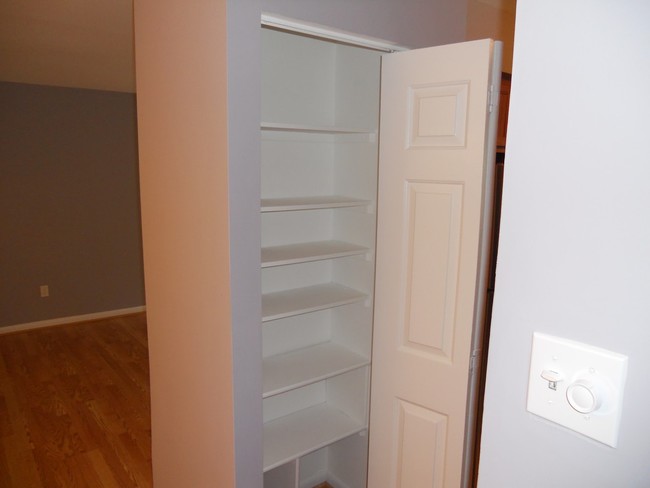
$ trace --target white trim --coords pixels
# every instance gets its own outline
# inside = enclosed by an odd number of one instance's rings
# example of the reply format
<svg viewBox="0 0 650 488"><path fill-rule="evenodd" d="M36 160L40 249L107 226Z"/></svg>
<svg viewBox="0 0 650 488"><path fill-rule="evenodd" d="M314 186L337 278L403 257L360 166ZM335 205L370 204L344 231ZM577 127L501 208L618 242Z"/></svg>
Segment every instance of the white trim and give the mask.
<svg viewBox="0 0 650 488"><path fill-rule="evenodd" d="M100 312L74 316L51 319L28 323L0 327L0 335L9 333L49 327L58 325L75 323L119 316L142 312L146 310L146 306L138 306L129 308Z"/></svg>
<svg viewBox="0 0 650 488"><path fill-rule="evenodd" d="M312 36L320 38L357 46L387 52L406 51L410 49L389 41L360 35L314 23L306 22L274 14L263 12L261 16L261 25L283 30Z"/></svg>

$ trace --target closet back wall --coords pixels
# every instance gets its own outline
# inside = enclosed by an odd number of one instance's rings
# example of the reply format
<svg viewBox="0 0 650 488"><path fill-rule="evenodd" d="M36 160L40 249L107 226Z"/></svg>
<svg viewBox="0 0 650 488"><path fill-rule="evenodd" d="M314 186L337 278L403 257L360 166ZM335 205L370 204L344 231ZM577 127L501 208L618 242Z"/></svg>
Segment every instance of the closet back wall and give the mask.
<svg viewBox="0 0 650 488"><path fill-rule="evenodd" d="M135 94L0 82L0 257L0 327L57 318L135 307L144 305L144 287L142 274ZM49 285L49 298L39 298L39 285Z"/></svg>

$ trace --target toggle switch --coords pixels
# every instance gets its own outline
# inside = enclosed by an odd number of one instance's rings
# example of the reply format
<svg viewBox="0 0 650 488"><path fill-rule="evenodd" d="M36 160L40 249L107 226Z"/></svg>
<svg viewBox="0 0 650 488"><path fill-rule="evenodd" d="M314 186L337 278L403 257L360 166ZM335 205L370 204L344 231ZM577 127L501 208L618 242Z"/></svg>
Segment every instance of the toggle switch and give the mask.
<svg viewBox="0 0 650 488"><path fill-rule="evenodd" d="M557 383L563 380L563 376L559 372L551 370L546 369L541 372L541 377L548 381L548 388L553 390L557 390Z"/></svg>
<svg viewBox="0 0 650 488"><path fill-rule="evenodd" d="M533 336L533 344L530 367L527 406L527 411L616 448L620 420L623 403L623 394L627 371L627 356L593 346L566 339L535 332Z"/></svg>

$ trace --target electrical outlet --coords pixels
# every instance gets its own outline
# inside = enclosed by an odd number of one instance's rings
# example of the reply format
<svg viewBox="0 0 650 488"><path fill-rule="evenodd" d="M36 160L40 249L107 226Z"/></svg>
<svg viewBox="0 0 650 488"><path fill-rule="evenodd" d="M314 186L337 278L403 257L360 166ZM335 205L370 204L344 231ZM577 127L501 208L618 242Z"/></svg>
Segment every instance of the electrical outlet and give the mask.
<svg viewBox="0 0 650 488"><path fill-rule="evenodd" d="M47 285L40 285L40 297L42 298L49 297L49 286Z"/></svg>

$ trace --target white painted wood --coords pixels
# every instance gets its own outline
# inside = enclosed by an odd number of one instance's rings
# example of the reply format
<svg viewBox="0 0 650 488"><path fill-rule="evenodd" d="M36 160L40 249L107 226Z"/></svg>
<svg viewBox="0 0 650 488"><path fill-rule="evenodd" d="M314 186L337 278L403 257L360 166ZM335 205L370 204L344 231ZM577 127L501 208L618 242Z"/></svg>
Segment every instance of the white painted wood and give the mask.
<svg viewBox="0 0 650 488"><path fill-rule="evenodd" d="M265 456L273 458L280 453L285 459L281 462L287 462L324 447L354 433L367 428L367 403L350 392L365 392L369 385L369 368L364 367L330 378L326 380L264 399L264 424L271 429L265 432ZM319 426L310 425L311 422L320 423L323 419L326 424ZM363 456L362 452L349 452L350 455ZM325 414L323 418L319 418L319 413ZM360 467L365 472L365 464Z"/></svg>
<svg viewBox="0 0 650 488"><path fill-rule="evenodd" d="M264 470L266 471L333 443L348 436L364 430L367 426L352 419L340 410L324 403L266 423L264 427Z"/></svg>
<svg viewBox="0 0 650 488"><path fill-rule="evenodd" d="M343 127L366 127L374 131L378 130L379 110L378 102L380 89L379 81L382 57L365 49L352 48L340 45L336 49L336 57L337 69L335 73L335 80L336 88L334 96L336 106L335 117L335 125Z"/></svg>
<svg viewBox="0 0 650 488"><path fill-rule="evenodd" d="M305 36L289 34L271 29L262 29L262 100L261 115L266 127L293 130L313 127L326 132L337 131L337 127L345 128L352 127L353 132L377 127L377 117L372 114L377 112L378 77L367 81L369 66L374 64L374 70L378 74L380 54L376 52Z"/></svg>
<svg viewBox="0 0 650 488"><path fill-rule="evenodd" d="M361 35L325 26L319 24L306 22L275 14L266 12L261 14L261 25L291 32L298 34L302 34L328 40L350 44L361 47L388 52L403 51L409 49L392 42Z"/></svg>
<svg viewBox="0 0 650 488"><path fill-rule="evenodd" d="M340 345L333 343L325 343L275 356L265 358L263 368L263 398L275 395L341 374L370 364L369 358L359 355Z"/></svg>
<svg viewBox="0 0 650 488"><path fill-rule="evenodd" d="M318 466L301 478L301 484L330 478L336 487L364 488L368 438L341 443L337 441L368 426L369 360L371 347L377 174L377 142L379 95L380 54L376 51L263 28L261 163L262 286L264 379L265 469L313 453L305 461L305 466L318 459ZM359 461L346 464L345 458Z"/></svg>
<svg viewBox="0 0 650 488"><path fill-rule="evenodd" d="M264 294L262 298L262 318L263 322L279 319L292 316L340 306L365 300L366 294L350 288L334 283L317 285Z"/></svg>
<svg viewBox="0 0 650 488"><path fill-rule="evenodd" d="M332 126L322 126L303 124L299 124L268 122L261 122L261 130L272 131L301 132L310 132L328 134L373 134L376 130L365 128L356 128Z"/></svg>
<svg viewBox="0 0 650 488"><path fill-rule="evenodd" d="M326 481L328 477L329 465L328 459L329 457L329 449L325 447L300 458L299 463L299 488L312 488Z"/></svg>
<svg viewBox="0 0 650 488"><path fill-rule="evenodd" d="M261 120L281 124L313 126L335 126L334 84L336 63L335 57L336 49L331 43L325 43L313 38L292 35L269 29L261 29L262 65L262 91Z"/></svg>
<svg viewBox="0 0 650 488"><path fill-rule="evenodd" d="M331 277L332 261L313 261L292 265L269 267L261 269L261 290L263 295L295 289L328 283L335 282ZM346 285L344 282L339 284Z"/></svg>
<svg viewBox="0 0 650 488"><path fill-rule="evenodd" d="M314 383L263 399L264 413L264 423L284 417L319 404L326 403L345 413L349 417L358 422L367 425L367 402L365 397L349 393L354 392L363 392L369 385L369 368L363 367Z"/></svg>
<svg viewBox="0 0 650 488"><path fill-rule="evenodd" d="M331 340L337 343L344 344L349 349L363 356L370 357L371 353L372 327L372 313L371 298L369 297L366 301L351 305L336 308L329 311L331 318Z"/></svg>
<svg viewBox="0 0 650 488"><path fill-rule="evenodd" d="M304 456L299 459L299 488L312 488L328 480L329 470L329 448L325 447Z"/></svg>
<svg viewBox="0 0 650 488"><path fill-rule="evenodd" d="M312 488L326 481L334 488L366 488L366 470L358 468L367 466L367 430L359 433L349 436L326 447L302 457L299 460L299 488Z"/></svg>
<svg viewBox="0 0 650 488"><path fill-rule="evenodd" d="M332 339L331 328L331 316L332 310L327 309L317 312L289 317L265 323L262 328L263 340L263 358L269 357L300 349L321 343L328 342ZM361 306L357 304L347 306L342 308Z"/></svg>
<svg viewBox="0 0 650 488"><path fill-rule="evenodd" d="M363 431L339 441L328 448L328 453L329 473L328 480L331 485L336 488L367 488L367 469L359 469L359 466L367 467L367 456L368 438L367 431Z"/></svg>
<svg viewBox="0 0 650 488"><path fill-rule="evenodd" d="M319 382L310 384L301 388L295 389L279 395L276 395L263 399L263 422L267 423L277 419L285 417L320 404L327 403L328 399L327 390L329 380Z"/></svg>
<svg viewBox="0 0 650 488"><path fill-rule="evenodd" d="M484 315L492 311L487 309L489 275L490 271L489 266L479 266L477 270L477 292L475 305L474 328L474 334L472 340L472 362L468 390L468 407L466 425L465 459L478 459L479 439L478 417L482 409L480 393L483 357L487 352L487 344L485 344ZM488 127L486 133L485 157L488 169L494 168L496 161L496 154L493 149L496 145L498 128L500 87L502 78L503 50L503 42L496 42L493 52L491 81L488 110L489 114ZM486 192L483 209L483 222L493 222L494 210L493 206L494 200L493 190L495 187L496 171L485 171L484 187ZM492 251L491 247L493 238L491 232L482 232L480 243L479 255L486 256ZM464 480L468 480L478 472L478 464L466 462L464 468ZM491 224L487 224L489 230L493 230Z"/></svg>
<svg viewBox="0 0 650 488"><path fill-rule="evenodd" d="M262 212L273 212L337 208L364 206L370 205L371 201L343 196L307 196L303 197L262 199L261 208Z"/></svg>
<svg viewBox="0 0 650 488"><path fill-rule="evenodd" d="M262 238L261 243L262 247L271 247L313 241L344 240L333 234L332 225L334 209L317 209L307 211L284 211L262 212L261 217ZM356 242L349 239L345 240L349 242Z"/></svg>
<svg viewBox="0 0 650 488"><path fill-rule="evenodd" d="M369 249L365 247L340 241L333 241L321 241L262 248L261 257L262 267L269 267L300 263L319 260L330 259L363 254L367 253Z"/></svg>
<svg viewBox="0 0 650 488"><path fill-rule="evenodd" d="M317 285L334 282L331 271L332 265L331 261L322 261L312 261L298 264L263 268L261 271L261 290L263 295ZM336 282L342 285L347 285L346 283Z"/></svg>
<svg viewBox="0 0 650 488"><path fill-rule="evenodd" d="M30 330L60 325L76 323L114 317L143 312L146 310L146 306L138 306L129 308L98 312L87 314L50 319L28 323L18 324L0 327L0 335L10 333Z"/></svg>
<svg viewBox="0 0 650 488"><path fill-rule="evenodd" d="M307 195L334 195L332 171L333 145L338 137L368 137L361 135L335 135L319 133L264 131L262 135L262 155L261 174L262 178L261 199L274 198L301 197Z"/></svg>
<svg viewBox="0 0 650 488"><path fill-rule="evenodd" d="M465 484L463 465L472 338L483 314L476 300L484 285L481 281L484 206L491 196L486 184L492 171L486 154L496 149L487 147L488 121L488 86L491 79L494 43L487 40L386 55L382 67L382 98L376 282L369 467L369 487L394 488L456 488Z"/></svg>
<svg viewBox="0 0 650 488"><path fill-rule="evenodd" d="M291 462L264 473L264 488L297 488L297 462Z"/></svg>

